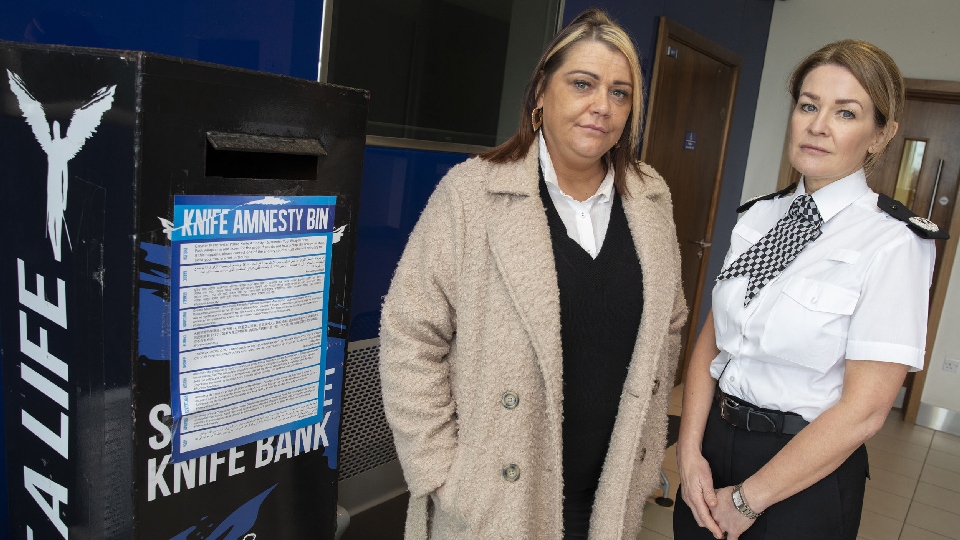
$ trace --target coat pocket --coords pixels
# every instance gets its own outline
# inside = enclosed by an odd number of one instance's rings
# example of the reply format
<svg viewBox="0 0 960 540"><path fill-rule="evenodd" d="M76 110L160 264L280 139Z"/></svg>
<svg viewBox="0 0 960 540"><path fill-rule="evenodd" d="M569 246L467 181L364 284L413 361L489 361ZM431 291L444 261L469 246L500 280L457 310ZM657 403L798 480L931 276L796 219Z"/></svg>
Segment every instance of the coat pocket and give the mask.
<svg viewBox="0 0 960 540"><path fill-rule="evenodd" d="M838 361L843 358L850 318L856 307L859 299L859 291L812 279L795 276L788 281L770 313L761 338L761 346L766 353L779 359L824 373Z"/></svg>
<svg viewBox="0 0 960 540"><path fill-rule="evenodd" d="M490 506L490 501L498 484L485 477L491 476L487 469L491 468L490 460L481 449L461 442L458 447L444 484L443 493L438 496L434 492L434 498L437 507L433 517L436 521L435 530L444 531L448 534L459 533L476 530Z"/></svg>
<svg viewBox="0 0 960 540"><path fill-rule="evenodd" d="M458 445L452 462L443 485L442 493L433 492L432 496L436 507L435 518L445 519L453 521L460 521L462 526L466 525L463 513L463 506L459 501L459 491L462 484L467 451L465 446L461 441Z"/></svg>

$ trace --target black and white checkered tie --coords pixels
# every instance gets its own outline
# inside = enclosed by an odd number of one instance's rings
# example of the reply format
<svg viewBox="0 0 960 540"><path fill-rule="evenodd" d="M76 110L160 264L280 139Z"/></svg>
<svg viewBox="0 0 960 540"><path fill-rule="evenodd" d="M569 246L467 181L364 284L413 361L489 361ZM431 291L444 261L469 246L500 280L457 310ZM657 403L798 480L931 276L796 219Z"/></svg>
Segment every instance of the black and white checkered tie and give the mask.
<svg viewBox="0 0 960 540"><path fill-rule="evenodd" d="M741 255L726 269L718 276L718 280L747 275L749 280L744 302L744 307L757 295L762 288L785 269L806 245L820 236L823 221L811 195L804 194L798 196L793 202L787 212L768 233Z"/></svg>

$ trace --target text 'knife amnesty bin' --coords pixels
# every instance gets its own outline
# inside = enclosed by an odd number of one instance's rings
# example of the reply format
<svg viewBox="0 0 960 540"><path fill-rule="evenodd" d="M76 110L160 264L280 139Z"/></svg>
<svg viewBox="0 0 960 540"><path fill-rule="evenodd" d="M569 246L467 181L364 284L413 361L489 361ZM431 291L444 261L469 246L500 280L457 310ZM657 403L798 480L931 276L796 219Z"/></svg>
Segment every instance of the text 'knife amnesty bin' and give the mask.
<svg viewBox="0 0 960 540"><path fill-rule="evenodd" d="M173 461L185 460L319 422L323 403L329 275L336 197L176 196L174 203L174 222L168 223L172 247L171 314L171 405L175 424Z"/></svg>

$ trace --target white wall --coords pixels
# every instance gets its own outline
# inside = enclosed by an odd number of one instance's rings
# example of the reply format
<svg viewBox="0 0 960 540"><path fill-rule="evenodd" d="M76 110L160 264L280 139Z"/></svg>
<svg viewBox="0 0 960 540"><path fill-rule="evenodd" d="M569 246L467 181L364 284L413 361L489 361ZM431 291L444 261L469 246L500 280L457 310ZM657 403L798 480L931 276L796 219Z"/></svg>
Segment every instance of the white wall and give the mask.
<svg viewBox="0 0 960 540"><path fill-rule="evenodd" d="M829 42L846 38L862 39L871 42L888 52L897 62L905 77L927 79L960 81L960 2L952 0L788 0L775 3L741 200L772 192L776 185L790 104L786 88L787 77L795 65L806 55ZM960 358L960 276L960 260L955 260L946 300L923 395L923 402L960 412L960 376L944 373L941 369L945 357Z"/></svg>

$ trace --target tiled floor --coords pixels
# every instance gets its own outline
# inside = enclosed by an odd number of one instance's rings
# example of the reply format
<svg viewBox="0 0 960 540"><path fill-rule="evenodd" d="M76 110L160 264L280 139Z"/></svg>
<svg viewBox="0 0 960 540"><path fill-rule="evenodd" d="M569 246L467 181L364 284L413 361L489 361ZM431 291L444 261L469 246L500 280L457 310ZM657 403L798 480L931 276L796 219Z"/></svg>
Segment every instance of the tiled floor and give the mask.
<svg viewBox="0 0 960 540"><path fill-rule="evenodd" d="M960 437L918 426L905 424L899 418L899 411L892 411L882 430L867 443L870 463L871 478L867 483L863 514L858 538L865 540L960 540ZM637 540L662 540L672 537L672 507L666 508L658 505L650 498L645 508L643 529ZM679 478L674 444L665 454L663 468L670 481L670 498L675 499ZM671 395L670 415L681 414L682 387L677 387Z"/></svg>

